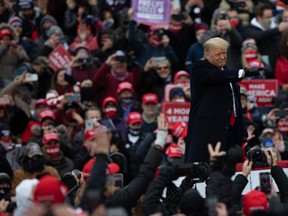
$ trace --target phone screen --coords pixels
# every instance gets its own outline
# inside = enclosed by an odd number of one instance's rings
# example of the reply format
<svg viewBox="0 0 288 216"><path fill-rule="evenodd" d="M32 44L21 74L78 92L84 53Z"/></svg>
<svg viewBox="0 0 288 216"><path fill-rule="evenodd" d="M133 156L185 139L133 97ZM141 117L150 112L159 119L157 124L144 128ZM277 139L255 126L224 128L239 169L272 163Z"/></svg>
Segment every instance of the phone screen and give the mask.
<svg viewBox="0 0 288 216"><path fill-rule="evenodd" d="M270 173L268 172L264 172L266 173L259 173L260 187L261 191L265 193L270 193L271 191L271 184Z"/></svg>
<svg viewBox="0 0 288 216"><path fill-rule="evenodd" d="M118 187L123 188L124 183L123 182L123 174L119 173L115 174L113 174L114 182L114 186Z"/></svg>

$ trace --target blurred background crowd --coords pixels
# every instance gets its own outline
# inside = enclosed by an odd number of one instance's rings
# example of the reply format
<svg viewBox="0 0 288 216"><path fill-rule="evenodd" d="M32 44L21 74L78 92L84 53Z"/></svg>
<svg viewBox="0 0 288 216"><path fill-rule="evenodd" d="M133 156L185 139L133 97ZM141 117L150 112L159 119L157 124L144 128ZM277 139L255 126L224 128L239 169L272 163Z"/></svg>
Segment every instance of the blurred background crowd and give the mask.
<svg viewBox="0 0 288 216"><path fill-rule="evenodd" d="M243 210L243 214L250 215L250 210L260 206L263 215L287 215L287 209L284 204L288 194L287 177L277 162L288 160L288 0L171 0L171 14L168 29L137 23L134 19L130 0L0 0L0 215L25 215L25 211L39 215L83 215L91 213L95 215L172 215L179 211L186 215L236 215ZM161 111L161 102L168 101L180 103L190 102L190 78L193 63L203 57L203 42L212 37L221 37L229 42L227 66L231 68L262 67L264 72L255 80L273 79L278 81L278 94L271 107L260 107L246 88L241 87L241 102L249 136L247 145L243 147L243 152L251 152L244 157L236 161L233 152L224 156L217 150L210 152L211 160L209 164L183 164L187 123L183 121L175 122L173 128L168 128ZM241 193L247 182L247 178L252 168L252 163L244 162L242 174L232 182L230 178L235 171L232 165L245 160L246 156L257 167L270 166L271 173L279 188L280 200L272 187L266 194L257 189L244 196L241 204ZM69 64L62 68L52 68L49 56L60 44L72 57ZM205 182L210 175L205 201L193 187L195 181ZM180 176L187 176L178 188L171 182ZM169 84L176 84L167 94L165 87ZM166 198L161 199L164 187L168 187ZM32 210L33 203L45 203L45 207L37 206ZM156 168L160 165L157 176L154 180ZM53 208L55 203L63 207Z"/></svg>

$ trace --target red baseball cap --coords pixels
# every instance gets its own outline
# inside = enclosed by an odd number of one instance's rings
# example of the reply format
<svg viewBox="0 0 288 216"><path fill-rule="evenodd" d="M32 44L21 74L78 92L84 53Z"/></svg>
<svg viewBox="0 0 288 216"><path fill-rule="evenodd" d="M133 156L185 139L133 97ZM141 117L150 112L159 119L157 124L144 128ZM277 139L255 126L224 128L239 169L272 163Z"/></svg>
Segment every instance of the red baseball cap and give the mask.
<svg viewBox="0 0 288 216"><path fill-rule="evenodd" d="M178 77L185 76L189 78L190 78L190 77L189 73L183 70L181 70L177 72L174 77L174 83L180 78Z"/></svg>
<svg viewBox="0 0 288 216"><path fill-rule="evenodd" d="M179 122L175 122L175 123L172 130L172 135L178 138L185 138L187 134L187 128L188 130L187 123L182 121L177 121Z"/></svg>
<svg viewBox="0 0 288 216"><path fill-rule="evenodd" d="M0 39L1 39L5 36L10 36L12 38L13 37L12 33L9 29L5 28L4 28L0 30Z"/></svg>
<svg viewBox="0 0 288 216"><path fill-rule="evenodd" d="M141 123L142 125L142 118L141 113L137 112L130 112L127 117L127 124Z"/></svg>
<svg viewBox="0 0 288 216"><path fill-rule="evenodd" d="M48 110L44 110L46 111L42 111L39 116L40 120L41 123L45 118L47 118L51 119L55 121L55 115L52 111Z"/></svg>
<svg viewBox="0 0 288 216"><path fill-rule="evenodd" d="M91 129L93 130L86 130L84 133L84 141L90 141L95 139L96 137L95 129Z"/></svg>
<svg viewBox="0 0 288 216"><path fill-rule="evenodd" d="M257 210L261 210L268 211L268 200L266 195L264 192L257 190L253 190L243 196L242 201L243 211L245 215L249 216L252 211Z"/></svg>
<svg viewBox="0 0 288 216"><path fill-rule="evenodd" d="M153 103L157 104L159 102L158 99L157 95L152 93L146 93L148 94L144 94L142 98L142 104Z"/></svg>
<svg viewBox="0 0 288 216"><path fill-rule="evenodd" d="M36 108L41 105L46 106L47 108L48 105L46 99L40 98L41 99L37 99L35 102L35 106L34 104L35 108Z"/></svg>
<svg viewBox="0 0 288 216"><path fill-rule="evenodd" d="M133 92L133 85L131 83L127 82L122 82L118 85L117 92L118 94L125 90L129 90L129 91Z"/></svg>
<svg viewBox="0 0 288 216"><path fill-rule="evenodd" d="M108 97L105 98L102 103L102 108L105 108L109 102L113 102L113 103L117 104L117 100L113 97L108 96Z"/></svg>
<svg viewBox="0 0 288 216"><path fill-rule="evenodd" d="M181 158L182 156L182 152L180 148L177 144L170 144L167 148L165 152L166 155L171 158Z"/></svg>
<svg viewBox="0 0 288 216"><path fill-rule="evenodd" d="M55 204L64 203L67 193L67 188L61 181L50 175L46 175L41 178L40 178L38 183L35 188L34 195L34 201L37 203L50 203Z"/></svg>
<svg viewBox="0 0 288 216"><path fill-rule="evenodd" d="M49 132L51 133L47 133L43 135L42 142L44 144L46 144L53 140L58 141L59 141L59 137L58 133L54 132Z"/></svg>
<svg viewBox="0 0 288 216"><path fill-rule="evenodd" d="M89 177L93 166L96 161L96 158L93 158L89 160L84 166L82 171L84 179L87 180ZM114 163L110 163L109 162L108 167L106 171L106 176L119 172L120 168L118 164Z"/></svg>

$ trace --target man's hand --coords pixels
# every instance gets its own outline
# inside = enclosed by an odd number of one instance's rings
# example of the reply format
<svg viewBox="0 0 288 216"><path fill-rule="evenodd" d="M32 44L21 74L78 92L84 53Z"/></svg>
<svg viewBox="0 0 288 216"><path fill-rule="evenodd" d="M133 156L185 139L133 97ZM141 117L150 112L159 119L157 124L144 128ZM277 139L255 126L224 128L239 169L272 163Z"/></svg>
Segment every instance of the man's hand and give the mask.
<svg viewBox="0 0 288 216"><path fill-rule="evenodd" d="M102 153L107 155L109 154L110 144L108 137L108 135L106 131L101 129L97 129L96 131L96 135L97 145L94 145L93 148L95 149L93 149L96 154Z"/></svg>
<svg viewBox="0 0 288 216"><path fill-rule="evenodd" d="M245 68L244 71L245 73L245 77L249 77L258 76L260 75L260 72L258 72L264 69L262 68L255 67L251 67L249 68Z"/></svg>
<svg viewBox="0 0 288 216"><path fill-rule="evenodd" d="M248 177L252 169L253 162L248 160L245 160L245 161L242 166L242 175L246 177Z"/></svg>

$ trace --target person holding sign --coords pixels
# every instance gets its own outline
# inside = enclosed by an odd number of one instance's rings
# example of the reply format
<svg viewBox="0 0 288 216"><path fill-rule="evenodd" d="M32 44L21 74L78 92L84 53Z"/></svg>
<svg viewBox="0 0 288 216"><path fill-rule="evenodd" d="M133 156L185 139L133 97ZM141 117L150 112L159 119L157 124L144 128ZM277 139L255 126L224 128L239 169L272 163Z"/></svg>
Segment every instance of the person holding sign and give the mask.
<svg viewBox="0 0 288 216"><path fill-rule="evenodd" d="M247 132L244 123L241 105L239 85L237 83L245 77L255 76L259 75L260 68L250 68L229 70L226 66L228 42L218 37L210 39L204 43L204 59L196 61L193 65L191 76L191 107L189 115L188 131L186 142L185 162L205 161L209 161L209 155L207 149L207 144L210 143L215 146L217 142L222 142L221 150L226 151L233 146L240 145L246 140Z"/></svg>

